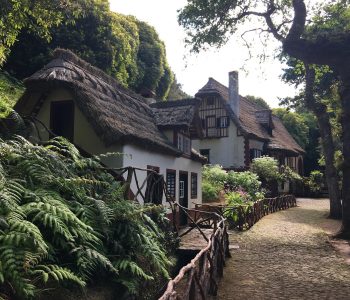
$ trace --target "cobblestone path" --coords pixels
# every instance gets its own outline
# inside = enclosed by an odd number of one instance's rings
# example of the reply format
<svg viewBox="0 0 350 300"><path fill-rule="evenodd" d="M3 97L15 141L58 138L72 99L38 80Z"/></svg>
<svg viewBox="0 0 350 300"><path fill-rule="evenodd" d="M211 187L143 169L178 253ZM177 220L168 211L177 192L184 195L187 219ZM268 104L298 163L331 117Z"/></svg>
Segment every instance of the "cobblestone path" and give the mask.
<svg viewBox="0 0 350 300"><path fill-rule="evenodd" d="M215 299L238 299L242 300L285 299L350 299L350 266L346 264L344 260L333 248L329 242L327 233L335 232L340 223L326 218L329 205L327 200L298 199L298 207L279 212L266 216L248 231L241 233L231 233L230 238L230 245L239 245L239 249L231 250L232 258L227 260L224 276L220 281L218 295Z"/></svg>

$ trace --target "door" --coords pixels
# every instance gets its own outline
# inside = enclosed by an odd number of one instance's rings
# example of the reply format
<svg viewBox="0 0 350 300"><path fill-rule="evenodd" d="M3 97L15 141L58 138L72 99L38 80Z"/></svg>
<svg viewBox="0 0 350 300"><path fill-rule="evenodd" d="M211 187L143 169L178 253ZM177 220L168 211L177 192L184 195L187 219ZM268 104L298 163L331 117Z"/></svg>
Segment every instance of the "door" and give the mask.
<svg viewBox="0 0 350 300"><path fill-rule="evenodd" d="M187 208L188 208L188 173L186 172L180 171L179 180L179 204L184 207ZM187 223L187 217L185 213L180 208L179 221L180 226L186 225Z"/></svg>

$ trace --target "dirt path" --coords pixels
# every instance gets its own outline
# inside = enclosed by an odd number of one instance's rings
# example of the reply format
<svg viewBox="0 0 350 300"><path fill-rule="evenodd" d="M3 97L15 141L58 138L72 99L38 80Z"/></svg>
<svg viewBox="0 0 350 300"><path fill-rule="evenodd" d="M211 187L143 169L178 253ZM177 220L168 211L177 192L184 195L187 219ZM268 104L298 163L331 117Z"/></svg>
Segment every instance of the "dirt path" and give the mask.
<svg viewBox="0 0 350 300"><path fill-rule="evenodd" d="M230 244L239 246L238 250L231 250L232 258L228 260L224 275L220 282L217 299L238 299L242 300L279 299L350 299L350 266L346 264L344 259L338 254L330 244L327 234L338 230L339 222L326 219L329 204L327 200L320 200L298 199L298 207L275 213L265 217L247 232L230 234Z"/></svg>

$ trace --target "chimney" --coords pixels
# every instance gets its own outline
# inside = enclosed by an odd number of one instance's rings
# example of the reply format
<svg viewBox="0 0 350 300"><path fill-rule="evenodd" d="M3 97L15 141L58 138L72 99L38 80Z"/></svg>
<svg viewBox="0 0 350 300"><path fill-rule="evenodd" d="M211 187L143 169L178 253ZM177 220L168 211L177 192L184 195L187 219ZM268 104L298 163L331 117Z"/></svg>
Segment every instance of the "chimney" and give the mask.
<svg viewBox="0 0 350 300"><path fill-rule="evenodd" d="M233 72L229 72L229 104L235 115L239 118L240 112L240 104L239 89L238 76L238 72L236 71L231 71Z"/></svg>

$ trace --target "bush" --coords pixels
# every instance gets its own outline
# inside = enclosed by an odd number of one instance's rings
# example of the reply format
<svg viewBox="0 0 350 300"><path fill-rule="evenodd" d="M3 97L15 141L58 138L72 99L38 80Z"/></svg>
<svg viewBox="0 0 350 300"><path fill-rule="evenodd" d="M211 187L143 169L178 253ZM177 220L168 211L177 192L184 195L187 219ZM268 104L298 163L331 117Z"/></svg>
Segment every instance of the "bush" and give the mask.
<svg viewBox="0 0 350 300"><path fill-rule="evenodd" d="M207 181L203 181L202 184L202 197L204 201L208 201L217 200L219 196L220 188L217 188L219 187L213 185Z"/></svg>
<svg viewBox="0 0 350 300"><path fill-rule="evenodd" d="M301 181L302 179L302 177L288 166L282 166L281 169L281 179L285 181Z"/></svg>
<svg viewBox="0 0 350 300"><path fill-rule="evenodd" d="M204 166L202 170L202 176L203 180L204 180L211 183L214 186L222 186L223 188L224 183L227 181L228 175L226 171L222 169L222 167L218 165L214 165L212 166Z"/></svg>
<svg viewBox="0 0 350 300"><path fill-rule="evenodd" d="M202 170L202 197L204 201L218 200L220 191L224 189L224 186L227 180L228 176L227 171L223 170L221 166L217 165L212 165L214 166L204 166Z"/></svg>
<svg viewBox="0 0 350 300"><path fill-rule="evenodd" d="M237 172L231 171L228 173L227 184L229 187L230 191L237 191L242 190L246 192L247 192L250 197L251 200L254 201L258 200L264 197L264 192L261 187L261 181L259 181L259 179L257 175L249 171L241 172Z"/></svg>
<svg viewBox="0 0 350 300"><path fill-rule="evenodd" d="M324 185L324 177L323 173L317 170L315 170L311 172L309 178L307 178L306 182L312 192L316 193L320 192Z"/></svg>
<svg viewBox="0 0 350 300"><path fill-rule="evenodd" d="M260 179L264 180L267 182L269 182L282 179L279 172L278 163L274 158L266 156L261 156L263 157L253 159L253 161L251 164L251 172L253 172L258 175Z"/></svg>

